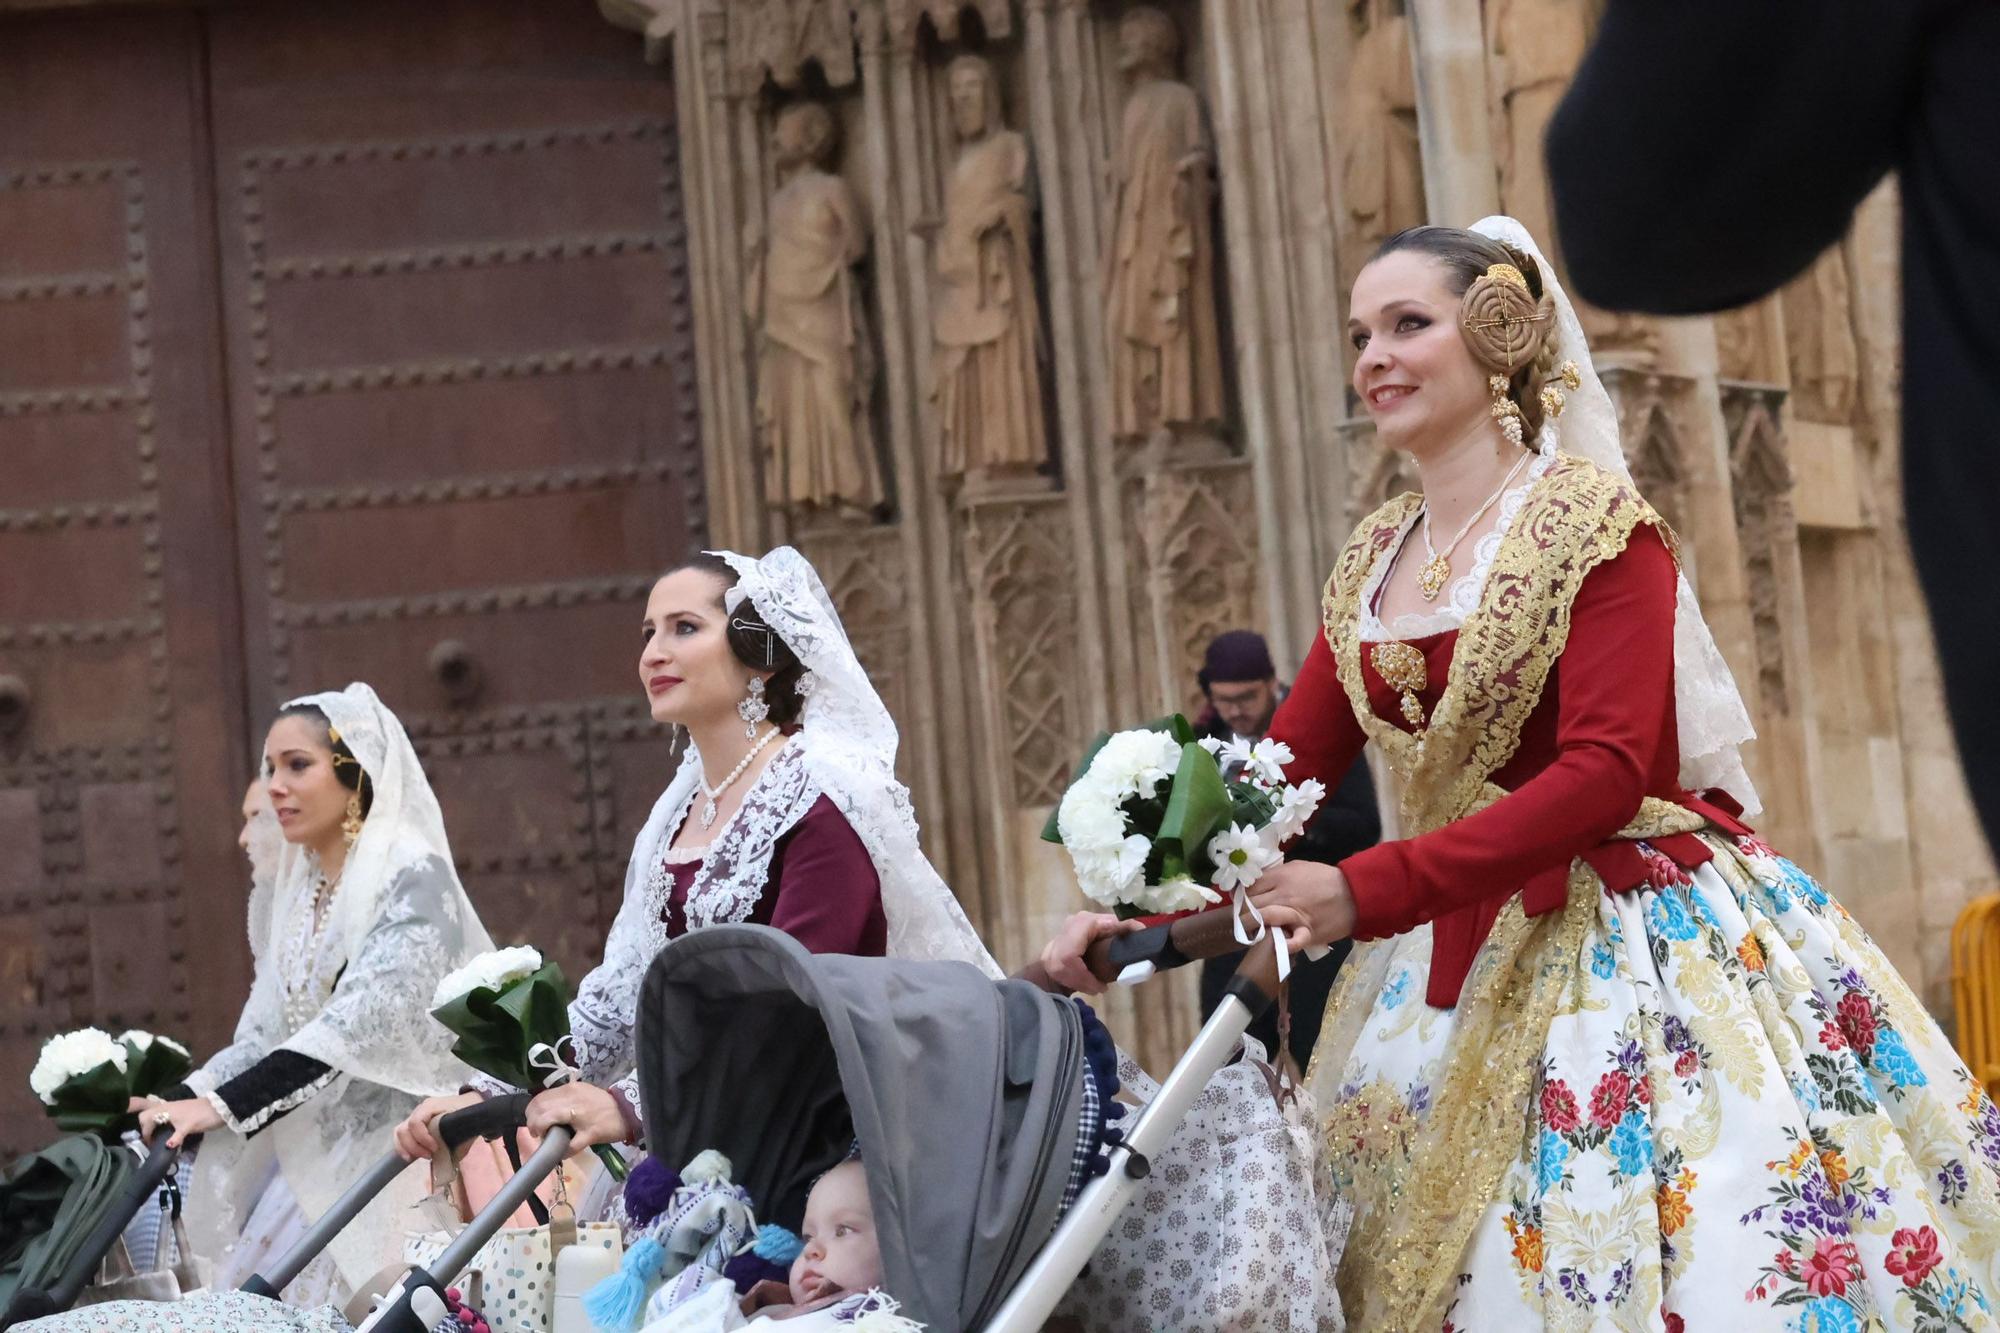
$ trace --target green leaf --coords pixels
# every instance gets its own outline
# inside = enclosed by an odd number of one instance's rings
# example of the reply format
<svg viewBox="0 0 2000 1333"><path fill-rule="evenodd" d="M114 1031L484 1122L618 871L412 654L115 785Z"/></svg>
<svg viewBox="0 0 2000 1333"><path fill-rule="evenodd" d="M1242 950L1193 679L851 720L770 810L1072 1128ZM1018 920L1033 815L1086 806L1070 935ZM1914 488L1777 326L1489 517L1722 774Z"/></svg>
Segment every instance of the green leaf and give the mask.
<svg viewBox="0 0 2000 1333"><path fill-rule="evenodd" d="M1184 743L1180 763L1173 780L1167 808L1156 839L1163 861L1170 857L1197 881L1206 885L1212 877L1214 867L1205 850L1209 841L1227 822L1233 809L1228 788L1215 758L1196 743Z"/></svg>
<svg viewBox="0 0 2000 1333"><path fill-rule="evenodd" d="M128 1057L125 1077L129 1096L157 1096L183 1082L192 1071L193 1064L189 1054L170 1045L157 1035L151 1045L142 1050L133 1042L124 1042Z"/></svg>
<svg viewBox="0 0 2000 1333"><path fill-rule="evenodd" d="M533 1070L528 1053L538 1044L554 1044L569 1035L567 983L558 964L550 960L535 972L499 988L477 987L432 1011L433 1017L454 1034L453 1055L469 1066L515 1087L538 1091L546 1072Z"/></svg>
<svg viewBox="0 0 2000 1333"><path fill-rule="evenodd" d="M95 1133L107 1139L115 1138L120 1131L137 1122L126 1110L129 1096L126 1073L107 1060L67 1080L54 1091L53 1104L45 1108L59 1127L70 1133Z"/></svg>

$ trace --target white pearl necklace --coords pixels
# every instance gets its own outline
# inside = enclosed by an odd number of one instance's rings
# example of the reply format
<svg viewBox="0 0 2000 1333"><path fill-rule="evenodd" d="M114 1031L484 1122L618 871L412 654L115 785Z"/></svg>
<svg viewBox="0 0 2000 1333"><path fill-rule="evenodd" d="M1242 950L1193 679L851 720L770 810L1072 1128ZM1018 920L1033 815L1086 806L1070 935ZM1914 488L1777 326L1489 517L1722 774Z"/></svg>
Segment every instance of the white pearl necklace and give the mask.
<svg viewBox="0 0 2000 1333"><path fill-rule="evenodd" d="M288 942L285 970L285 1012L294 1032L305 1025L318 1012L321 1002L319 945L333 897L339 886L339 878L330 880L318 866L315 858L313 895Z"/></svg>
<svg viewBox="0 0 2000 1333"><path fill-rule="evenodd" d="M710 787L703 783L703 792L706 798L706 803L699 820L701 828L705 830L713 826L718 814L718 798L739 779L759 753L773 740L783 733L774 727L754 743L738 763L718 785Z"/></svg>

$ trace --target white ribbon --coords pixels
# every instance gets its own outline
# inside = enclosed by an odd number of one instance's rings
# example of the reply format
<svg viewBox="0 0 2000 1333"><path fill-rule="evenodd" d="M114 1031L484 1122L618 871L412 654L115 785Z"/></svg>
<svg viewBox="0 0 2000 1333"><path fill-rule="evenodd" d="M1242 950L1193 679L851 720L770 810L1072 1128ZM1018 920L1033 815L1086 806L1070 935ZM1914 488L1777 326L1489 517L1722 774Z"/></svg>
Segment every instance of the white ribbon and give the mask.
<svg viewBox="0 0 2000 1333"><path fill-rule="evenodd" d="M573 1038L566 1034L553 1043L537 1043L527 1052L530 1069L538 1072L547 1071L541 1082L541 1088L549 1089L582 1079L581 1072L575 1062L577 1058Z"/></svg>
<svg viewBox="0 0 2000 1333"><path fill-rule="evenodd" d="M1233 934L1237 942L1247 948L1260 942L1268 935L1273 935L1277 954L1277 979L1282 985L1288 977L1291 966L1289 945L1286 934L1269 926L1260 910L1249 896L1247 887L1239 885L1234 891L1231 909ZM1247 934L1243 918L1246 909L1257 930L1254 935Z"/></svg>

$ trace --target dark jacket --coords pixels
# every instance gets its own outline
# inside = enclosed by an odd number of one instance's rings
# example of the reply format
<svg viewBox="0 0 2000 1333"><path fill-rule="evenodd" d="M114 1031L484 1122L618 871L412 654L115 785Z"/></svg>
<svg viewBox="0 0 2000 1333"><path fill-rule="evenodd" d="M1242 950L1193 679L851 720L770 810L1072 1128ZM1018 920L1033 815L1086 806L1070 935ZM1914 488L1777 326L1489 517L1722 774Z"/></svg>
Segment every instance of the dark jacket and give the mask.
<svg viewBox="0 0 2000 1333"><path fill-rule="evenodd" d="M2000 834L2000 712L1984 697L1992 663L2000 657L2000 610L1976 590L2000 564L2000 459L1991 442L2000 409L2000 3L1973 0L1609 0L1597 38L1550 126L1547 146L1561 249L1579 294L1602 307L1677 315L1744 305L1778 288L1845 233L1854 207L1891 171L1898 175L1902 208L1904 490L1910 541L1931 608L1959 750L1990 841Z"/></svg>

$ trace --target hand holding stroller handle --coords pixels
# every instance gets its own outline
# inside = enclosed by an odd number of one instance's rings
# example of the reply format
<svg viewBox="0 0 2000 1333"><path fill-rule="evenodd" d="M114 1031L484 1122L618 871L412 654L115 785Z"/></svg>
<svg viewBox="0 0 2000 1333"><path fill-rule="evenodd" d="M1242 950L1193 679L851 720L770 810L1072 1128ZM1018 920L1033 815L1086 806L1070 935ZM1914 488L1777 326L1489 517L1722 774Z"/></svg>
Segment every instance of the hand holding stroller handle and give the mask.
<svg viewBox="0 0 2000 1333"><path fill-rule="evenodd" d="M1236 951L1241 946L1236 939L1231 912L1226 906L1176 918L1131 933L1098 939L1085 953L1084 962L1093 975L1107 984L1114 983L1133 965L1148 964L1155 973ZM1037 960L1015 975L1046 990L1063 991Z"/></svg>
<svg viewBox="0 0 2000 1333"><path fill-rule="evenodd" d="M527 1106L532 1098L530 1093L520 1092L486 1100L443 1115L436 1122L437 1133L447 1148L455 1153L459 1148L476 1139L500 1139L525 1126Z"/></svg>

